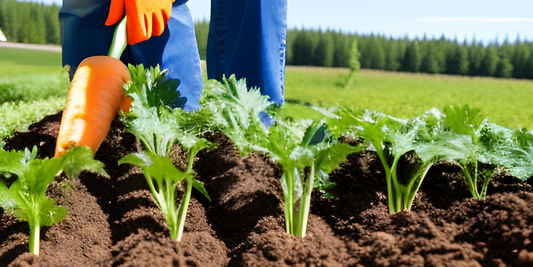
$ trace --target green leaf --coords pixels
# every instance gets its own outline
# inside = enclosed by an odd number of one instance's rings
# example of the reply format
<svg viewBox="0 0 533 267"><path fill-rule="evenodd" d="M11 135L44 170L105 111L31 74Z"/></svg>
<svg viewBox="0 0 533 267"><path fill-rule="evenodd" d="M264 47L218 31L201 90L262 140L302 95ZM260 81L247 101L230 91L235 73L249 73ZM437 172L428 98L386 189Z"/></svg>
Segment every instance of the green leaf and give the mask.
<svg viewBox="0 0 533 267"><path fill-rule="evenodd" d="M3 181L0 180L0 207L1 207L6 210L12 210L16 208L17 206L16 201L14 197L11 192Z"/></svg>
<svg viewBox="0 0 533 267"><path fill-rule="evenodd" d="M22 221L28 221L28 217L33 215L33 204L30 200L30 192L22 185L21 180L17 180L13 183L12 183L9 189L11 202L15 202L15 204L11 203L13 205L8 208L13 214L16 218ZM38 199L41 196L37 196Z"/></svg>
<svg viewBox="0 0 533 267"><path fill-rule="evenodd" d="M455 105L451 105L444 108L445 120L445 125L449 127L454 131L459 134L467 135L471 136L474 141L477 142L478 135L477 130L483 121L483 118L481 117L480 110L476 108L472 109L467 105L462 108Z"/></svg>
<svg viewBox="0 0 533 267"><path fill-rule="evenodd" d="M67 214L67 209L64 207L55 205L55 201L49 197L43 196L39 199L40 206L39 204L40 210L40 222L41 226L50 226L59 222L65 218Z"/></svg>
<svg viewBox="0 0 533 267"><path fill-rule="evenodd" d="M211 201L211 199L204 186L204 183L195 179L192 179L193 184L191 185L200 192L210 201Z"/></svg>
<svg viewBox="0 0 533 267"><path fill-rule="evenodd" d="M338 167L339 165L347 160L347 156L353 153L358 153L362 151L363 146L358 146L354 147L346 144L337 143L323 150L319 151L317 157L316 162L316 166L317 164L319 170L323 171L328 174Z"/></svg>
<svg viewBox="0 0 533 267"><path fill-rule="evenodd" d="M20 176L22 174L21 170L26 162L25 157L25 153L21 151L5 151L1 149L0 150L0 173L4 172L7 173L12 173Z"/></svg>
<svg viewBox="0 0 533 267"><path fill-rule="evenodd" d="M309 147L297 146L292 150L288 156L291 161L295 163L296 167L302 169L309 166L314 165L316 149L313 149Z"/></svg>
<svg viewBox="0 0 533 267"><path fill-rule="evenodd" d="M160 183L162 183L164 179L168 179L174 183L178 182L185 178L186 173L176 168L173 164L171 159L166 157L160 156L148 151L144 151L142 152L129 154L120 160L119 159L118 165L126 163L131 164L137 166L141 168L145 174L151 177Z"/></svg>
<svg viewBox="0 0 533 267"><path fill-rule="evenodd" d="M64 160L62 166L65 173L69 178L74 178L78 177L80 173L84 170L92 172L100 175L104 177L109 178L109 176L104 169L104 164L101 162L94 159L93 160L94 154L90 148L86 146L82 146L78 147L74 147L65 154L61 156Z"/></svg>
<svg viewBox="0 0 533 267"><path fill-rule="evenodd" d="M54 180L56 175L62 170L64 157L59 158L47 159L43 160L37 159L29 162L23 169L23 173L19 176L19 180L29 193L38 196L44 195L49 184Z"/></svg>
<svg viewBox="0 0 533 267"><path fill-rule="evenodd" d="M134 101L132 105L132 112L136 106L144 106L145 108L154 107L164 107L172 109L177 107L182 108L186 102L186 98L180 97L180 93L177 89L180 84L179 79L167 79L168 70L161 70L159 65L145 70L144 65L140 64L136 66L130 65L128 66L132 78L131 82L126 85L125 90L127 94L133 97Z"/></svg>
<svg viewBox="0 0 533 267"><path fill-rule="evenodd" d="M268 100L268 96L262 95L258 88L247 88L245 80L237 80L233 74L229 79L223 78L222 83L215 81L210 81L205 84L202 93L201 101L204 110L208 110L204 113L209 115L214 127L225 133L235 144L242 155L244 155L255 150L266 153L266 149L261 146L261 140L265 139L268 131L261 121L260 114L271 107L272 103Z"/></svg>
<svg viewBox="0 0 533 267"><path fill-rule="evenodd" d="M146 149L161 156L167 156L173 144L176 143L182 134L182 131L180 131L175 118L175 114L169 110L164 108L148 108L144 106L136 106L123 120L126 125L126 130L132 133L141 140Z"/></svg>

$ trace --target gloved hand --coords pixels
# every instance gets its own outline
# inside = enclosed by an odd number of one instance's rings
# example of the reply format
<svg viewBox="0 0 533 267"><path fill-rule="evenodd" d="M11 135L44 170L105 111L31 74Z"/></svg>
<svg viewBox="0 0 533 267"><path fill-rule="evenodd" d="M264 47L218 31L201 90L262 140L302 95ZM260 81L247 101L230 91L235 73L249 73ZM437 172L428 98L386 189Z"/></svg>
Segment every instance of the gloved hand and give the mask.
<svg viewBox="0 0 533 267"><path fill-rule="evenodd" d="M111 0L111 5L105 25L109 26L118 23L124 16L124 10L127 17L127 23L126 27L128 44L131 45L147 40L151 37L161 35L164 31L171 14L173 0Z"/></svg>

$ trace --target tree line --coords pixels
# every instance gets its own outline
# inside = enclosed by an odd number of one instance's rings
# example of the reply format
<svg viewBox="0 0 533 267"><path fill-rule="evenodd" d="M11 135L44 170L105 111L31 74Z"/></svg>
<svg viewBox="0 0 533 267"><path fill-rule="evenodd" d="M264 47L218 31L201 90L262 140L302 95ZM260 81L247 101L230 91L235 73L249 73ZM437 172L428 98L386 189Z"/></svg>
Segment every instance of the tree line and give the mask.
<svg viewBox="0 0 533 267"><path fill-rule="evenodd" d="M60 44L60 33L58 15L60 7L56 5L46 5L42 3L26 2L20 2L13 0L0 0L0 29L5 35L8 41L15 42L29 43L46 44Z"/></svg>
<svg viewBox="0 0 533 267"><path fill-rule="evenodd" d="M501 43L495 40L487 45L473 39L471 43L449 40L444 37L438 39L418 38L412 40L405 38L396 39L382 35L359 35L327 30L292 29L288 31L287 42L287 65L299 65L333 67L350 67L349 62L351 48L350 44L357 40L357 47L360 54L360 68L393 71L452 74L459 75L533 79L533 43L516 39L513 43L506 39Z"/></svg>
<svg viewBox="0 0 533 267"><path fill-rule="evenodd" d="M358 58L360 68L393 71L452 74L459 75L533 79L533 42L519 40L499 42L495 41L485 45L481 41L460 42L442 37L438 39L429 39L425 37L413 39L388 37L378 34L363 35L331 30L295 28L287 30L287 65L317 66L330 67L353 68L353 59ZM9 41L29 43L60 44L60 33L58 17L60 6L29 2L21 2L14 0L0 0L0 27ZM196 34L199 52L202 59L206 58L209 23L206 19L195 23ZM357 52L357 57L352 56Z"/></svg>
<svg viewBox="0 0 533 267"><path fill-rule="evenodd" d="M488 76L495 77L533 79L533 43L518 39L511 43L508 39L503 42L494 41L485 46L481 41L461 42L443 37L438 39L418 38L412 39L387 37L379 34L361 35L331 30L297 29L288 29L286 59L287 65L334 67L354 69L353 59L358 57L360 68L393 71L420 73L465 75L472 76ZM205 55L209 25L207 21L196 22L196 32L201 58L205 60Z"/></svg>

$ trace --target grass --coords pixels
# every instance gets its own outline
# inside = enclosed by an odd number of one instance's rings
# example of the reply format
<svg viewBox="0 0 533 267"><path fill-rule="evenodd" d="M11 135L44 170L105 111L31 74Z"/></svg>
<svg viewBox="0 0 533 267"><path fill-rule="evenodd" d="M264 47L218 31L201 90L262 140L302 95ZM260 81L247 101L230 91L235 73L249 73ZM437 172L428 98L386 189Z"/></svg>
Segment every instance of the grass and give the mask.
<svg viewBox="0 0 533 267"><path fill-rule="evenodd" d="M533 81L474 77L466 77L443 75L432 75L362 70L355 76L353 84L345 88L337 85L349 71L345 69L335 69L307 67L292 67L288 66L286 72L285 95L288 104L283 109L284 115L291 115L296 119L304 117L315 117L319 114L306 105L316 105L324 107L330 107L338 104L351 107L355 109L370 109L386 113L390 115L402 118L409 118L420 114L433 107L440 109L449 104L467 105L480 108L484 116L488 116L490 121L508 127L515 128L519 126L531 129L533 125L533 97Z"/></svg>
<svg viewBox="0 0 533 267"><path fill-rule="evenodd" d="M327 108L336 105L343 105L358 109L371 109L402 118L407 118L418 115L433 107L441 109L448 104L470 105L481 109L483 114L493 122L511 128L522 127L533 128L533 89L533 81L521 80L402 73L362 70L355 76L353 83L345 88L339 85L348 73L347 69L288 66L286 70L285 90L286 102L282 109L282 115L296 119L305 118L321 118L321 114L309 107L315 105ZM61 67L61 53L0 48L0 119L0 139L10 135L15 130L23 130L32 123L61 109L65 102L69 82L67 74ZM201 64L205 71L205 61Z"/></svg>
<svg viewBox="0 0 533 267"><path fill-rule="evenodd" d="M11 135L15 130L24 131L32 123L41 119L47 115L54 113L62 109L66 100L69 82L67 73L61 68L61 54L54 52L47 52L6 48L0 48L0 140ZM0 142L0 148L4 144Z"/></svg>

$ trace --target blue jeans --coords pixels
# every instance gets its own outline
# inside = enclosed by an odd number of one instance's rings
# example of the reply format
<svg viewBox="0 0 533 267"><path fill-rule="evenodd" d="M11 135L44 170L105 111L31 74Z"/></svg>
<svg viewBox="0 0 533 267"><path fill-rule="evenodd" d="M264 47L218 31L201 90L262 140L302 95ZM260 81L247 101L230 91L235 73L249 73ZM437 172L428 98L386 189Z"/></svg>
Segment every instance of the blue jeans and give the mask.
<svg viewBox="0 0 533 267"><path fill-rule="evenodd" d="M221 79L222 75L236 74L237 78L246 78L248 85L260 87L263 94L269 95L272 102L283 104L283 89L285 62L286 26L286 0L212 0L211 22L209 37L207 62L209 79ZM124 63L141 64L148 66L160 65L162 69L168 69L168 78L177 78L181 82L178 90L188 99L184 109L191 111L199 108L199 99L203 83L200 62L192 18L186 4L187 0L176 0L173 5L171 18L165 31L162 35L138 44L127 46L121 58ZM64 0L59 14L63 52L63 65L70 65L72 75L82 59L97 55L107 55L115 27L105 26L111 0Z"/></svg>

